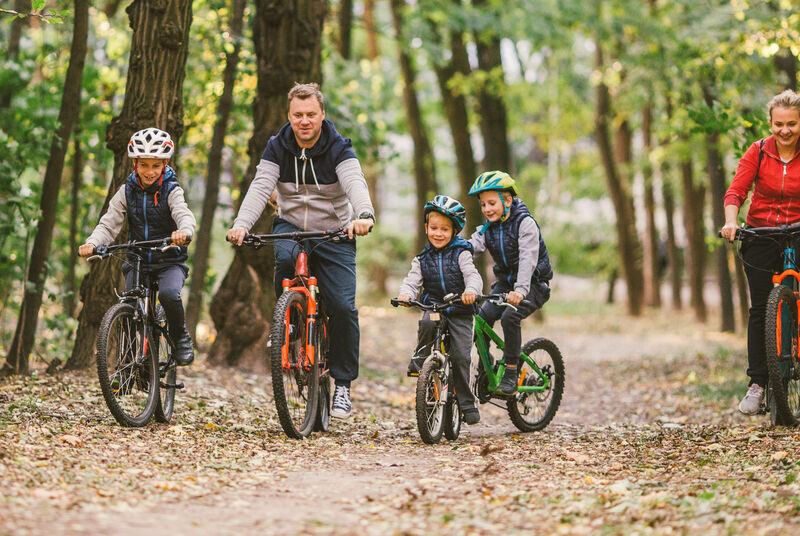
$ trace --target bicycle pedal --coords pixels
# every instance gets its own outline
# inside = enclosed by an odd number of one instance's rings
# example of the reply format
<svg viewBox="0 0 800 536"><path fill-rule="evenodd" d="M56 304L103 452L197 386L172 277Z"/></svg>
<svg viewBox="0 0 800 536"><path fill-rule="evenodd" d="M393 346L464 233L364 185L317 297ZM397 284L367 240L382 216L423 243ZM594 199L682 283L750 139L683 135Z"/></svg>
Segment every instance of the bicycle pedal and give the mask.
<svg viewBox="0 0 800 536"><path fill-rule="evenodd" d="M183 382L179 382L181 383L173 384L161 383L161 387L165 389L170 389L168 388L177 389L184 389L184 386L185 387Z"/></svg>

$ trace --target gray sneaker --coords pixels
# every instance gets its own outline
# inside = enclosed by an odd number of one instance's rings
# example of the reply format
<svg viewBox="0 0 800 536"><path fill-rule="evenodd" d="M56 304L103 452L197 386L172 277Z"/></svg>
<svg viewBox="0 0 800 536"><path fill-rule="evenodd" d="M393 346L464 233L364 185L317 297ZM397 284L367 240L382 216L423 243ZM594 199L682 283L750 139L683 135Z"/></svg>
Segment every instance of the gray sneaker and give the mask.
<svg viewBox="0 0 800 536"><path fill-rule="evenodd" d="M754 415L759 411L764 393L764 388L755 383L751 384L746 394L739 404L738 409L740 412L746 415Z"/></svg>
<svg viewBox="0 0 800 536"><path fill-rule="evenodd" d="M348 418L351 414L350 388L342 385L337 385L335 388L333 405L332 406L331 416L335 418L344 419Z"/></svg>

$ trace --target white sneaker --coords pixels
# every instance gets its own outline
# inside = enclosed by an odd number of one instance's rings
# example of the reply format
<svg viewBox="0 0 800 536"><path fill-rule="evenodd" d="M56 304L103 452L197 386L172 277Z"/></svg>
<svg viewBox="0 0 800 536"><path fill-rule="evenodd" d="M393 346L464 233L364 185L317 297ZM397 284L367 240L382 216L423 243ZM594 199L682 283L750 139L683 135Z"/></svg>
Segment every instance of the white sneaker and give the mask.
<svg viewBox="0 0 800 536"><path fill-rule="evenodd" d="M764 393L764 388L755 383L751 384L746 394L739 404L738 409L740 412L746 415L754 415L759 411Z"/></svg>
<svg viewBox="0 0 800 536"><path fill-rule="evenodd" d="M342 385L335 386L334 398L331 412L331 416L335 418L344 419L348 418L351 414L350 388Z"/></svg>

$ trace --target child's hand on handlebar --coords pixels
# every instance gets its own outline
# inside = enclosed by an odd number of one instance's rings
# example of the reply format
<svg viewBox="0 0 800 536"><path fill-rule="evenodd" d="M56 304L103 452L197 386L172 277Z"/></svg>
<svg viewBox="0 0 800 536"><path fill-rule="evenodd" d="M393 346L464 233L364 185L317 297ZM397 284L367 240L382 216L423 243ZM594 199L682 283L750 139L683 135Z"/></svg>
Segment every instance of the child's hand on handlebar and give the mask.
<svg viewBox="0 0 800 536"><path fill-rule="evenodd" d="M396 298L396 299L401 302L407 302L411 300L411 296L407 295L401 295ZM400 303L400 305L405 307L409 307L410 306L406 303Z"/></svg>
<svg viewBox="0 0 800 536"><path fill-rule="evenodd" d="M467 304L468 305L474 303L476 300L476 294L472 292L464 292L461 296L461 300L463 304Z"/></svg>
<svg viewBox="0 0 800 536"><path fill-rule="evenodd" d="M523 295L515 291L510 291L506 296L506 302L512 305L516 306L524 299Z"/></svg>
<svg viewBox="0 0 800 536"><path fill-rule="evenodd" d="M171 236L172 244L180 246L186 243L188 238L188 234L182 230L177 230L172 232Z"/></svg>
<svg viewBox="0 0 800 536"><path fill-rule="evenodd" d="M91 256L94 252L95 246L92 244L87 243L80 246L78 251L79 255L80 256L85 258Z"/></svg>

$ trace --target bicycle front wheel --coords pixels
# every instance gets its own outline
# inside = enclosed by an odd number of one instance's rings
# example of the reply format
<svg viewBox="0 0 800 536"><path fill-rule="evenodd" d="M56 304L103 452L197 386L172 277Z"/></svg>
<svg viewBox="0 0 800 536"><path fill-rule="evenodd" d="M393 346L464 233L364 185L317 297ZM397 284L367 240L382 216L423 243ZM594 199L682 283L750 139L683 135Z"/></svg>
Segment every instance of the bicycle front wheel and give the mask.
<svg viewBox="0 0 800 536"><path fill-rule="evenodd" d="M780 285L772 289L767 300L765 320L766 358L772 397L770 411L772 425L796 426L800 415L800 362L798 362L798 319L797 300L792 290L788 286Z"/></svg>
<svg viewBox="0 0 800 536"><path fill-rule="evenodd" d="M177 362L170 357L173 349L169 344L160 327L158 327L153 330L159 336L152 341L159 343L151 346L156 352L154 358L158 364L160 393L159 400L155 412L155 417L156 421L164 423L169 423L173 415L176 390L177 374ZM163 314L163 310L159 304L158 308L162 310L157 312L157 314Z"/></svg>
<svg viewBox="0 0 800 536"><path fill-rule="evenodd" d="M428 359L423 366L417 379L416 394L416 415L419 433L423 441L428 444L434 444L440 442L444 429L445 399L447 387L443 369L436 359Z"/></svg>
<svg viewBox="0 0 800 536"><path fill-rule="evenodd" d="M135 309L131 304L119 303L111 307L104 316L101 322L96 345L96 363L99 380L103 396L110 411L120 425L134 427L140 427L145 425L153 415L158 399L158 373L157 364L152 351L145 347L152 342L148 333L149 327L140 319L136 318Z"/></svg>
<svg viewBox="0 0 800 536"><path fill-rule="evenodd" d="M282 294L275 307L273 321L270 333L270 360L274 398L281 426L288 436L297 439L301 439L309 435L313 430L317 409L319 374L318 363L307 357L306 352L307 326L307 303L304 295L295 291L288 291Z"/></svg>
<svg viewBox="0 0 800 536"><path fill-rule="evenodd" d="M546 377L549 383L544 390L519 392L507 400L507 407L509 415L513 423L520 431L527 432L536 431L544 429L554 417L562 399L565 379L565 372L563 358L558 348L552 341L542 338L538 338L526 343L523 347L522 352L529 357L530 361L521 356L519 374L519 387L544 387Z"/></svg>

